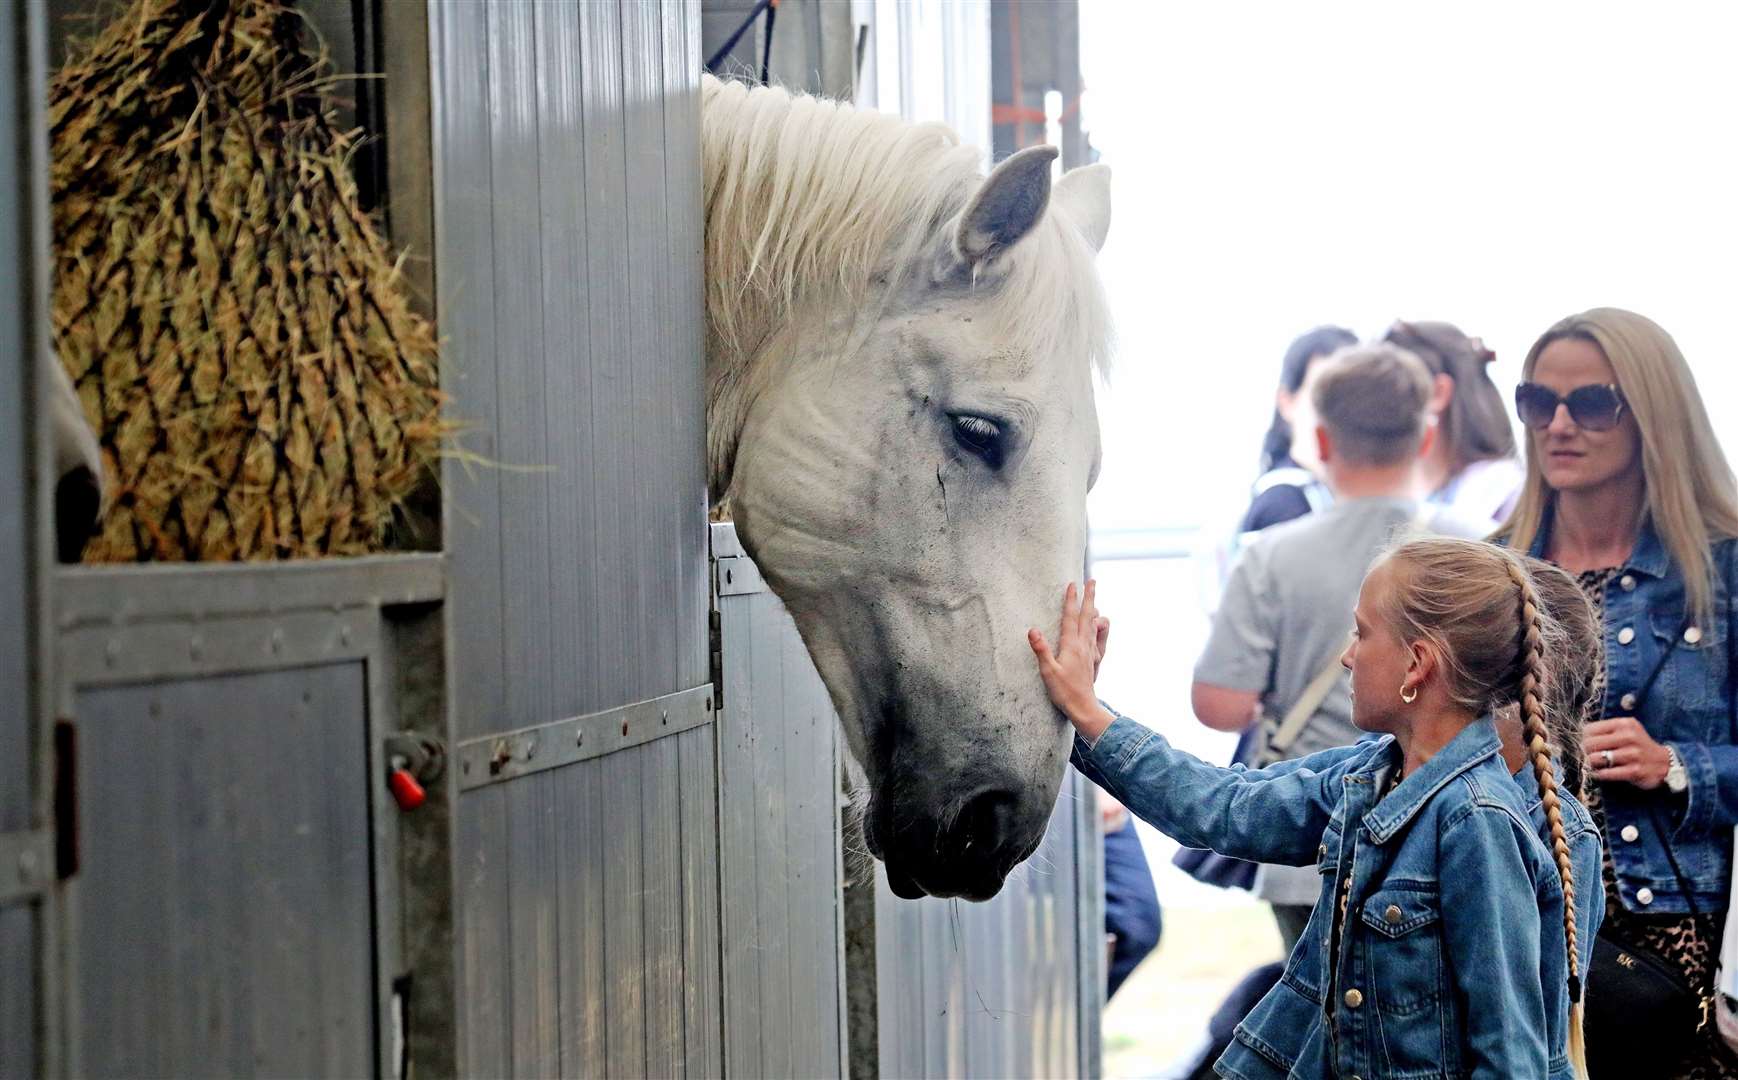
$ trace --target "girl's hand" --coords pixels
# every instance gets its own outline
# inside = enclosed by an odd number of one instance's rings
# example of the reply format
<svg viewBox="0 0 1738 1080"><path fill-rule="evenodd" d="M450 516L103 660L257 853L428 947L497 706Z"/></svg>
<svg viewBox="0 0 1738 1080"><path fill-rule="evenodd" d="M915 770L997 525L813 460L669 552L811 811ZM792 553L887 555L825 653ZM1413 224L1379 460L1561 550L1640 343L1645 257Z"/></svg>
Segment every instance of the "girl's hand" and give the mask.
<svg viewBox="0 0 1738 1080"><path fill-rule="evenodd" d="M1054 652L1039 629L1028 630L1029 643L1035 654L1040 674L1050 698L1089 742L1096 740L1115 718L1099 703L1093 689L1097 668L1102 656L1101 641L1108 638L1108 619L1101 626L1095 603L1096 581L1087 581L1083 598L1072 582L1065 591L1059 640Z"/></svg>
<svg viewBox="0 0 1738 1080"><path fill-rule="evenodd" d="M1657 789L1664 781L1670 766L1670 755L1664 746L1653 739L1634 717L1618 717L1590 723L1584 728L1584 753L1593 777L1603 782L1626 782L1644 790ZM1611 753L1607 764L1607 751Z"/></svg>

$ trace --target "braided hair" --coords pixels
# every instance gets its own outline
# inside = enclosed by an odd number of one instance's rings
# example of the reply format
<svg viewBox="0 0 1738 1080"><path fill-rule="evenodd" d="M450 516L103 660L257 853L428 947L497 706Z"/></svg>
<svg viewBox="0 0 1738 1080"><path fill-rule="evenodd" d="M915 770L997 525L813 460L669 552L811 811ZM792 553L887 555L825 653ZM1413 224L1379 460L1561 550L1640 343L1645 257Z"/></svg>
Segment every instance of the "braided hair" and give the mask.
<svg viewBox="0 0 1738 1080"><path fill-rule="evenodd" d="M1543 624L1546 617L1533 581L1520 560L1511 554L1504 562L1517 593L1520 638L1517 649L1521 669L1518 698L1525 740L1534 769L1551 837L1551 847L1562 881L1570 1002L1568 1054L1578 1075L1586 1075L1582 998L1582 975L1578 953L1575 883L1558 790L1553 751L1547 732L1546 708L1542 696L1546 687Z"/></svg>

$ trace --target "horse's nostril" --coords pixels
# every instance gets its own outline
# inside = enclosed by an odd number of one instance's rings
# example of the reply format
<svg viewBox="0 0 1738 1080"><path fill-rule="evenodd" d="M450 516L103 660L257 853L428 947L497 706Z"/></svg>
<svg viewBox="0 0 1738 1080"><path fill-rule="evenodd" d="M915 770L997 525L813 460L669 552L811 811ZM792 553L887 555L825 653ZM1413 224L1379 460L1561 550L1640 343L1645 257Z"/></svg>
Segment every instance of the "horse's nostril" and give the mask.
<svg viewBox="0 0 1738 1080"><path fill-rule="evenodd" d="M989 790L977 794L967 800L949 833L949 846L955 855L988 858L1007 842L1016 816L1018 797L1013 791Z"/></svg>

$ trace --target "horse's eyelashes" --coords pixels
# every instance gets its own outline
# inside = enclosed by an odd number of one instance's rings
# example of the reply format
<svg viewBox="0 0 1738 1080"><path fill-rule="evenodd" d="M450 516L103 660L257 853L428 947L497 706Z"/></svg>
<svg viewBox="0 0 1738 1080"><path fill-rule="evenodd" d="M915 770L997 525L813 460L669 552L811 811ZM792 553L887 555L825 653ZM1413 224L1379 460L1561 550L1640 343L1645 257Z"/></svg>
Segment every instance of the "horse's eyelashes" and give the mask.
<svg viewBox="0 0 1738 1080"><path fill-rule="evenodd" d="M1000 468L1004 459L1003 431L998 423L984 417L971 414L957 414L952 417L953 434L957 444L964 450L979 457L992 468Z"/></svg>

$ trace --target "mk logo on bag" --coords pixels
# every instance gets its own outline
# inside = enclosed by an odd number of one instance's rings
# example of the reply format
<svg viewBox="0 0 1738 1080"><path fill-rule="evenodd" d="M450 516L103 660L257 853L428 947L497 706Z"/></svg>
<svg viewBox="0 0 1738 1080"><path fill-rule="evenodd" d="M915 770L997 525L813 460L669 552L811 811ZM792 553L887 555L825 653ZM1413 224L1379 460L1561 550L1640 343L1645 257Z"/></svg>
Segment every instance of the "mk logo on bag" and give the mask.
<svg viewBox="0 0 1738 1080"><path fill-rule="evenodd" d="M1635 959L1628 953L1619 953L1616 958L1616 962L1627 969L1635 969L1636 963Z"/></svg>

